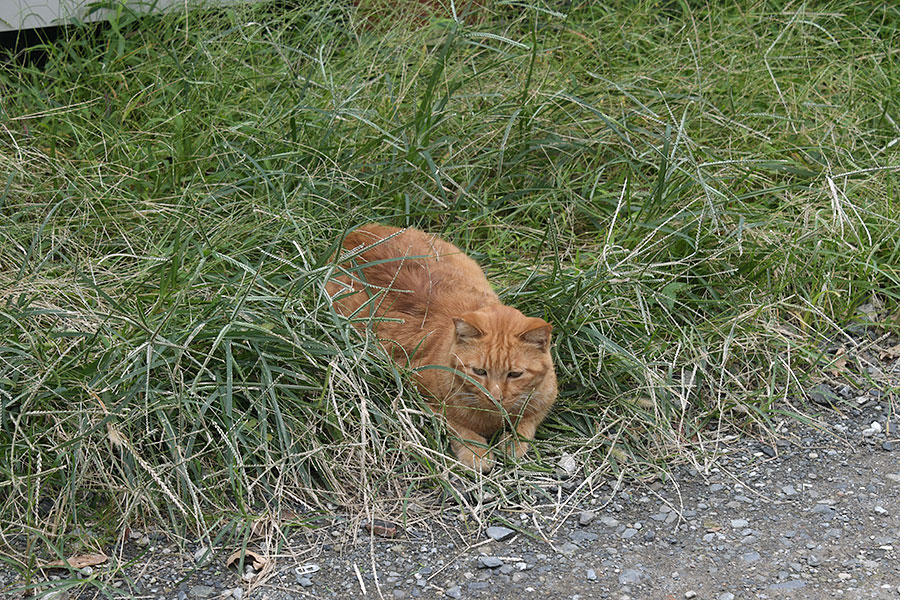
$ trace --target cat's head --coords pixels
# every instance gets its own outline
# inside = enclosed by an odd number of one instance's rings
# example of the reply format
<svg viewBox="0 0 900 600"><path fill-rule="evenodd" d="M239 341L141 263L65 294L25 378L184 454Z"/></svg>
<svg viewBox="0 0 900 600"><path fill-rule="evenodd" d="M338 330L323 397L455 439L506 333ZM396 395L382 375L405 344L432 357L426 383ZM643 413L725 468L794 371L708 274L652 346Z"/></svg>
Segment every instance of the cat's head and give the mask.
<svg viewBox="0 0 900 600"><path fill-rule="evenodd" d="M452 353L457 362L455 368L477 382L508 409L526 400L553 369L550 348L552 326L543 319L528 317L512 307L498 304L463 314L453 319L455 329ZM466 391L484 400L490 401L479 388L468 381L462 381Z"/></svg>

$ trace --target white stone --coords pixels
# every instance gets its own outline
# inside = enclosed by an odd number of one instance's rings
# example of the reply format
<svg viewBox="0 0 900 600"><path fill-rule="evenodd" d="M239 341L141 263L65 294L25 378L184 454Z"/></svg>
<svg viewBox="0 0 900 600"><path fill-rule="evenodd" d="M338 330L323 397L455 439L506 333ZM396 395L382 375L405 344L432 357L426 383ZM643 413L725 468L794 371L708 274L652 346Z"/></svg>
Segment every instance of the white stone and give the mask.
<svg viewBox="0 0 900 600"><path fill-rule="evenodd" d="M573 455L566 453L564 453L560 458L557 464L558 467L569 477L573 476L577 470L578 466Z"/></svg>

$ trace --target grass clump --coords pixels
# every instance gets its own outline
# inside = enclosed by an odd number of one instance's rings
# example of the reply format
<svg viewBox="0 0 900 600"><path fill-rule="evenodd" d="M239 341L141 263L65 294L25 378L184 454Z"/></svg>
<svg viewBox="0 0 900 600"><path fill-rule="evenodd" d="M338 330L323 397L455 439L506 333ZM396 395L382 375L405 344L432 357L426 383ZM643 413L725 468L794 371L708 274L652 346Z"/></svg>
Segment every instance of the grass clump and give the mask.
<svg viewBox="0 0 900 600"><path fill-rule="evenodd" d="M146 517L209 535L229 520L246 521L282 507L343 505L417 521L448 493L481 520L483 505L469 506L468 486L489 486L500 492L488 507L538 504L558 453L575 453L592 490L609 473L652 474L727 428L769 427L801 394L803 378L823 358L819 345L871 297L896 308L900 286L897 187L900 66L895 59L900 13L890 6L843 1L822 10L750 2L720 9L686 3L576 3L564 12L542 4L499 3L473 16L434 8L385 24L387 10L338 2L289 8L269 3L139 17L123 11L104 27L76 26L45 47L44 65L8 61L0 72L3 189L0 199L0 508L2 530L57 549L74 542L67 532L88 520L114 529ZM346 228L370 220L420 227L446 236L482 263L506 302L553 322L562 400L539 434L536 460L471 483L455 478L443 435L405 376L331 310L322 287L335 270L330 258Z"/></svg>

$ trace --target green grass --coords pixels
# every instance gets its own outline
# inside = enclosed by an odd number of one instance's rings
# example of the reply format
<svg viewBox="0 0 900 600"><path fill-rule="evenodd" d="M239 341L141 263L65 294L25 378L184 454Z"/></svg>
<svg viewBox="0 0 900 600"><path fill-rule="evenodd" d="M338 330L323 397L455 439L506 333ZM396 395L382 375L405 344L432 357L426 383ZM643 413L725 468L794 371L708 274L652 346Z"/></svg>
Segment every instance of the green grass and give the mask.
<svg viewBox="0 0 900 600"><path fill-rule="evenodd" d="M345 1L289 8L266 4L140 18L123 11L106 28L74 27L48 46L45 66L7 61L0 72L0 527L12 544L26 538L33 557L72 553L87 543L72 531L88 525L111 533L140 520L160 521L178 535L197 530L205 538L286 506L334 504L398 519L421 520L449 494L468 504L472 488L495 492L465 511L480 520L492 510L541 503L548 474L563 451L575 454L591 489L607 476L663 474L672 464L709 451L724 431L766 435L775 421L802 409L802 386L828 359L821 348L873 294L896 311L900 289L900 124L900 11L891 4L843 0L817 8L758 1L717 9L700 2L540 3L498 2L460 24L444 9L402 18L375 2L358 11ZM405 376L331 311L322 287L335 270L329 258L346 228L371 220L439 232L479 260L506 302L553 322L561 395L524 470L500 469L486 479L453 477L446 439Z"/></svg>

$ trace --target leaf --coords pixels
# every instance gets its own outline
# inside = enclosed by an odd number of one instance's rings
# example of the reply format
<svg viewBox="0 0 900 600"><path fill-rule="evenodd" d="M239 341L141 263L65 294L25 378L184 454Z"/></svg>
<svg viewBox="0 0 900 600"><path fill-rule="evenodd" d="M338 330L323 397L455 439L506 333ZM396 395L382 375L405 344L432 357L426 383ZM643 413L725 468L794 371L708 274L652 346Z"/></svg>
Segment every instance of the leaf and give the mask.
<svg viewBox="0 0 900 600"><path fill-rule="evenodd" d="M687 286L687 284L677 281L673 281L664 286L660 292L660 293L665 300L664 301L669 310L674 310L674 306L678 296L679 291Z"/></svg>
<svg viewBox="0 0 900 600"><path fill-rule="evenodd" d="M229 569L233 566L237 567L237 564L243 554L245 558L245 564L250 564L255 571L262 571L266 565L268 561L258 553L248 549L249 550L239 550L230 555L226 561L226 565Z"/></svg>
<svg viewBox="0 0 900 600"><path fill-rule="evenodd" d="M107 562L108 558L105 554L84 554L71 557L65 561L61 559L41 565L39 568L65 568L69 567L79 569L90 566L94 566Z"/></svg>
<svg viewBox="0 0 900 600"><path fill-rule="evenodd" d="M300 515L297 513L289 509L282 509L279 516L281 522L285 522L296 521L300 519Z"/></svg>
<svg viewBox="0 0 900 600"><path fill-rule="evenodd" d="M272 519L268 517L264 516L254 521L251 527L251 531L254 536L266 536L273 528L279 524L299 520L301 515L289 509L282 509L277 519Z"/></svg>
<svg viewBox="0 0 900 600"><path fill-rule="evenodd" d="M828 372L837 377L846 371L847 359L844 347L842 347L837 350L834 360L828 369Z"/></svg>
<svg viewBox="0 0 900 600"><path fill-rule="evenodd" d="M900 344L898 344L886 349L882 349L879 354L880 360L892 360L896 358L900 358Z"/></svg>

